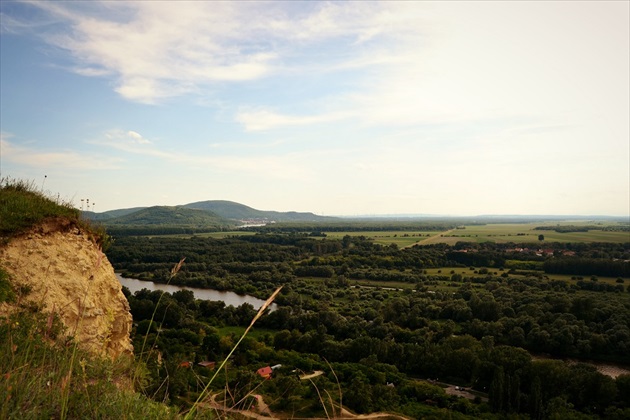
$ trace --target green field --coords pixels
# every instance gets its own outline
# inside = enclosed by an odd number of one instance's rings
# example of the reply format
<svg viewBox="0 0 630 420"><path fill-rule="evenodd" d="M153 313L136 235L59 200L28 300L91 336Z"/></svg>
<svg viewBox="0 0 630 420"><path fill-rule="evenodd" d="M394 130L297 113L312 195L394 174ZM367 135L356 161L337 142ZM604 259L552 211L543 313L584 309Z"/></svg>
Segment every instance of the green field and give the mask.
<svg viewBox="0 0 630 420"><path fill-rule="evenodd" d="M587 225L587 222L556 223L549 222L543 223L537 222L535 223L504 224L470 225L444 232L430 239L423 242L424 244L439 243L455 244L460 241L471 242L495 242L499 243L512 242L518 243L539 242L538 235L544 235L544 242L610 242L619 243L630 242L630 232L594 230L586 232L576 232L560 233L553 230L534 230L538 226Z"/></svg>
<svg viewBox="0 0 630 420"><path fill-rule="evenodd" d="M194 236L195 237L209 238L222 239L227 237L236 236L245 236L254 235L255 232L239 230L233 231L207 232L201 233L189 234L178 234L156 235L147 235L145 236L152 237L156 236L163 237L180 238L187 239Z"/></svg>
<svg viewBox="0 0 630 420"><path fill-rule="evenodd" d="M442 231L423 231L391 230L383 231L375 230L353 231L324 231L327 239L341 239L345 236L364 236L379 244L387 246L393 244L401 248L420 244L424 245L442 243L453 245L460 241L481 243L488 242L507 243L505 242L524 243L564 242L604 242L621 243L630 242L630 231L607 231L599 229L592 229L587 232L571 232L563 233L552 230L534 230L540 226L592 226L596 223L585 221L558 222L511 223L513 224L503 223L479 225L465 225L454 229ZM188 238L194 236L220 239L232 236L243 236L257 234L251 231L235 230L229 231L202 233L192 235L188 234L162 235L162 236ZM544 235L544 241L540 242L538 238L540 234ZM612 225L600 224L596 225L602 228Z"/></svg>
<svg viewBox="0 0 630 420"><path fill-rule="evenodd" d="M373 240L373 242L383 245L388 245L395 244L400 248L413 245L419 242L424 241L440 233L436 231L343 231L339 232L325 232L327 238L332 239L341 239L345 236L364 236Z"/></svg>

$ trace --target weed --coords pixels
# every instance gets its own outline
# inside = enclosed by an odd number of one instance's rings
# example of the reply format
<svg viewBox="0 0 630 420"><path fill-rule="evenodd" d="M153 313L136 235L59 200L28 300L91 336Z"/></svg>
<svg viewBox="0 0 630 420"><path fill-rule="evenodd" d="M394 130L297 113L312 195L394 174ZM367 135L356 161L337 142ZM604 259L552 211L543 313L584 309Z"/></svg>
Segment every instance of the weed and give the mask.
<svg viewBox="0 0 630 420"><path fill-rule="evenodd" d="M95 358L80 349L68 347L62 333L63 328L57 317L53 317L52 328L47 315L22 310L0 321L0 390L0 418L38 419L43 418L149 418L177 418L170 408L149 400L138 394L118 388L114 378L129 375L134 365L125 359L113 360ZM49 328L54 329L48 336L59 338L46 340L40 339ZM71 362L71 355L75 351L78 363ZM81 378L81 381L73 381L72 377Z"/></svg>

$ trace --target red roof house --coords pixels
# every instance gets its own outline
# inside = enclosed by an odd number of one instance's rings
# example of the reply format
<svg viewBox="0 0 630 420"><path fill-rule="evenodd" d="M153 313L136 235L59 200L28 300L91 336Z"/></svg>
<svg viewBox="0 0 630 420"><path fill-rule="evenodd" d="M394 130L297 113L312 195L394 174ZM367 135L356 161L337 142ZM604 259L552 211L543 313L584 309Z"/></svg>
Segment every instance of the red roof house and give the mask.
<svg viewBox="0 0 630 420"><path fill-rule="evenodd" d="M257 374L266 379L269 379L271 376L273 371L270 366L266 366L257 370Z"/></svg>

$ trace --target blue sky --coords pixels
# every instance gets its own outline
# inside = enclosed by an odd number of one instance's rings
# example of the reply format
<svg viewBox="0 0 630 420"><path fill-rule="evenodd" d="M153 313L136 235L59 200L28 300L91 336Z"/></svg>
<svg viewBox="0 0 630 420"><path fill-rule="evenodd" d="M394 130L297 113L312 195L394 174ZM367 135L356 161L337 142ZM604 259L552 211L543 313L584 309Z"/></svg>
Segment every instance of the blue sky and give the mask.
<svg viewBox="0 0 630 420"><path fill-rule="evenodd" d="M30 180L50 193L81 207L80 199L89 199L97 212L134 206L173 205L212 199L233 200L261 210L306 211L327 215L400 214L441 214L445 215L524 214L630 215L630 60L629 5L628 1L494 2L305 2L125 1L95 2L16 2L0 1L0 162L1 176Z"/></svg>

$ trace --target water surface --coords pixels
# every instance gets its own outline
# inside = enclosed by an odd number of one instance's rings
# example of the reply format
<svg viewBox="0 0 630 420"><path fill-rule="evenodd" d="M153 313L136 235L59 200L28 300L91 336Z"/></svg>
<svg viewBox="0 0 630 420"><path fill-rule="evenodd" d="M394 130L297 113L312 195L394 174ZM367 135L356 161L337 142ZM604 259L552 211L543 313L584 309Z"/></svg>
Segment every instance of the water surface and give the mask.
<svg viewBox="0 0 630 420"><path fill-rule="evenodd" d="M147 289L152 291L157 290L161 290L172 294L173 293L182 290L189 290L193 292L196 299L218 301L223 301L226 305L239 306L245 303L251 304L255 309L259 309L266 301L255 297L247 295L241 295L228 291L220 291L212 289L205 289L157 283L130 278L126 278L117 273L116 275L121 284L129 289L132 294L142 289ZM278 307L274 303L270 307L271 312Z"/></svg>

